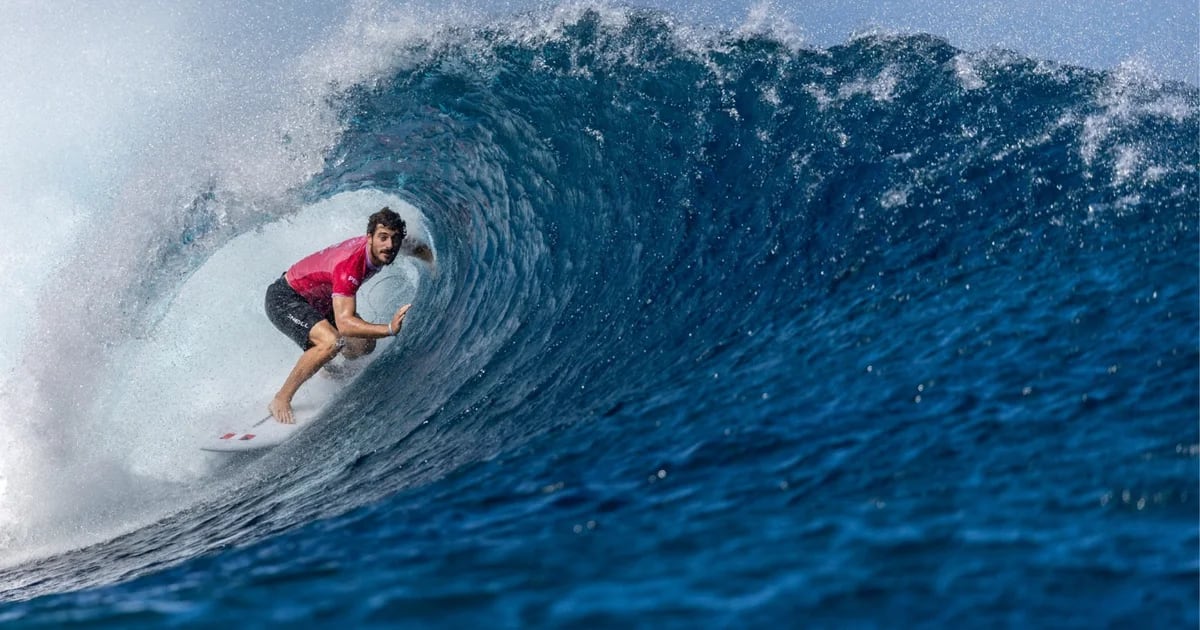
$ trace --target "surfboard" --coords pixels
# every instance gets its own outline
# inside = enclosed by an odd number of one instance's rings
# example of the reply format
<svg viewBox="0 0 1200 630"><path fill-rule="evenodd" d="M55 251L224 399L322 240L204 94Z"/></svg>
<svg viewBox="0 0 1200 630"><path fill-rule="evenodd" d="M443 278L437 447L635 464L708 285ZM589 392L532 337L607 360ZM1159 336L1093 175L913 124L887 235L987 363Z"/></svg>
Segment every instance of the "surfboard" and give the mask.
<svg viewBox="0 0 1200 630"><path fill-rule="evenodd" d="M293 437L300 429L300 424L283 424L275 421L272 415L268 415L247 428L239 430L228 430L219 432L206 438L201 445L201 450L216 452L243 452L260 450L276 446Z"/></svg>
<svg viewBox="0 0 1200 630"><path fill-rule="evenodd" d="M244 421L226 421L213 425L218 431L200 438L200 449L212 452L243 452L264 450L278 445L290 439L303 430L314 420L325 403L368 364L368 360L346 361L336 359L320 371L320 376L307 383L305 391L293 401L295 424L281 424L268 414L248 426ZM219 413L222 418L252 417L259 413L244 405L234 405ZM252 401L253 408L258 408L259 401Z"/></svg>

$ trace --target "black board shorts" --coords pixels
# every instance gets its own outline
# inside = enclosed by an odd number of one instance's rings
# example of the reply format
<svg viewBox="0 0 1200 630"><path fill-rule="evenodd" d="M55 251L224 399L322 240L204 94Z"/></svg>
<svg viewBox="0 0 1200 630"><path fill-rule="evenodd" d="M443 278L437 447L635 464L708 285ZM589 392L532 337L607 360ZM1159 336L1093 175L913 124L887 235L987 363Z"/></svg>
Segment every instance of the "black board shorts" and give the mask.
<svg viewBox="0 0 1200 630"><path fill-rule="evenodd" d="M266 314L275 327L292 340L303 350L308 350L313 345L309 339L309 333L312 327L322 320L328 321L337 329L333 313L326 316L316 310L287 283L286 277L282 276L267 288L265 299Z"/></svg>

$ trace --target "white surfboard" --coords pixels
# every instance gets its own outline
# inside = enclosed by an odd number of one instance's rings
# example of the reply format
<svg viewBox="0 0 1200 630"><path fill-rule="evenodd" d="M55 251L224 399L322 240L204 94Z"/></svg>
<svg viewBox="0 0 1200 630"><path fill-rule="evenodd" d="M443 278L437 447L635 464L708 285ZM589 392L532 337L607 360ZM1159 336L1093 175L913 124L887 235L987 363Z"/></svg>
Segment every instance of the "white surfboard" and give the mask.
<svg viewBox="0 0 1200 630"><path fill-rule="evenodd" d="M359 373L369 363L369 359L346 362L339 357L325 369L306 385L305 391L293 402L294 424L279 423L269 414L247 427L244 423L236 421L216 425L220 430L201 439L200 449L212 452L234 452L257 451L277 446L302 431L318 414L324 403ZM255 412L244 409L223 412L224 417L246 417Z"/></svg>
<svg viewBox="0 0 1200 630"><path fill-rule="evenodd" d="M297 424L284 424L276 421L270 414L245 429L220 431L216 434L206 438L201 445L201 450L216 452L241 452L261 450L279 445L299 432L301 425Z"/></svg>

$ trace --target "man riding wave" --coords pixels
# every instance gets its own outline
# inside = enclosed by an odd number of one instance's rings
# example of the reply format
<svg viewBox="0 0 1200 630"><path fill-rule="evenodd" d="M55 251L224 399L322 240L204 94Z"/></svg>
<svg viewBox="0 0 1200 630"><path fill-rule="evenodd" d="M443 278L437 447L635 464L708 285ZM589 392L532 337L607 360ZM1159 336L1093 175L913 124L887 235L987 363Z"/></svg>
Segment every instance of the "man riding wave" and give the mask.
<svg viewBox="0 0 1200 630"><path fill-rule="evenodd" d="M290 424L295 422L291 402L298 389L319 370L341 352L346 359L357 359L374 351L376 339L398 335L411 304L402 305L385 325L364 321L356 311L356 294L361 285L395 260L406 235L405 221L387 206L368 217L367 233L331 246L300 260L267 289L265 303L267 316L276 328L299 345L304 352L267 408L277 421ZM427 262L432 262L432 253L427 246L421 245L413 250L412 255Z"/></svg>

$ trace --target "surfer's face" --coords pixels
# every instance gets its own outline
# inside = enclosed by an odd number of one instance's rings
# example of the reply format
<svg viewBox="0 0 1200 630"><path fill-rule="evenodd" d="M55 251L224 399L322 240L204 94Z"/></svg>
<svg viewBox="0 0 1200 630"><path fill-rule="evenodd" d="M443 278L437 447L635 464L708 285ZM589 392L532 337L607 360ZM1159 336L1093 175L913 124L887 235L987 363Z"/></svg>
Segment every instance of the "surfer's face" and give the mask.
<svg viewBox="0 0 1200 630"><path fill-rule="evenodd" d="M370 250L373 261L376 265L387 265L393 262L398 251L404 236L401 232L382 226L376 226L375 230L370 236Z"/></svg>

